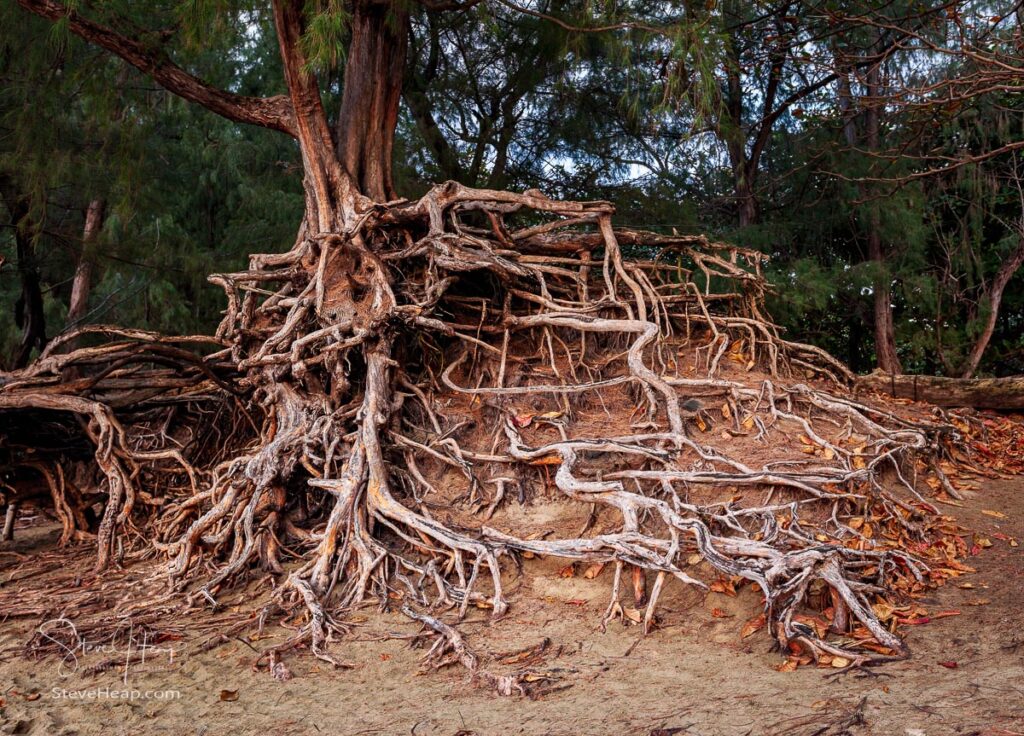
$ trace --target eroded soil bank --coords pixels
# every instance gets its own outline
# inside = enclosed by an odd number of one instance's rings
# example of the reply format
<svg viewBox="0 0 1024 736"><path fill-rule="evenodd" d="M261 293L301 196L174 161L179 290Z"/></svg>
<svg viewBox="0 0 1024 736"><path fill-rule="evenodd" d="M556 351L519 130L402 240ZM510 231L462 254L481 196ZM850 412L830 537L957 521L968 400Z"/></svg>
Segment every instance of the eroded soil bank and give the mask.
<svg viewBox="0 0 1024 736"><path fill-rule="evenodd" d="M40 622L16 619L0 621L1 733L38 735L107 734L412 734L416 736L637 734L666 733L691 734L895 734L910 736L949 734L1024 734L1024 556L1010 541L1024 540L1024 478L983 482L956 515L992 545L968 561L978 570L935 591L921 603L928 612L962 612L908 628L912 659L881 668L873 678L855 672L831 678L827 669L803 668L791 673L775 671L781 661L764 631L741 639L742 624L757 613L757 598L745 589L735 597L673 588L666 596L661 628L641 639L638 627L615 623L603 634L598 627L607 600L610 571L588 580L581 571L569 578L555 561L533 560L515 586L513 612L495 625L483 611L472 613L462 628L471 645L482 654L510 652L551 640L537 662L537 672L552 677L552 691L537 700L499 696L469 684L463 670L455 667L429 674L417 674L424 649L409 646L416 627L405 617L368 610L354 617L352 639L342 648L353 669L329 671L306 653L285 658L293 677L283 683L252 669L255 645L239 638L206 653L195 653L199 623L181 622L182 637L155 644L147 661L90 674L88 665L116 658L120 652L91 651L33 661L16 653ZM2 548L5 564L17 553L52 544L52 534L39 529ZM39 596L46 596L46 575L31 586ZM8 565L0 577L5 585L14 574ZM112 695L136 691L135 700ZM551 507L552 519L566 510Z"/></svg>

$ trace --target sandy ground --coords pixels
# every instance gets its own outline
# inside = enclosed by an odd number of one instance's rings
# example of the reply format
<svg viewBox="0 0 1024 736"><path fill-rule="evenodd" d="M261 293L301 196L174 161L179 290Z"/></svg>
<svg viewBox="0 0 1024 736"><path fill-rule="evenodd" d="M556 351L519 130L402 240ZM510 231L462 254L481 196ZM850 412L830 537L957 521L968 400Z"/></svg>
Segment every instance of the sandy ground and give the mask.
<svg viewBox="0 0 1024 736"><path fill-rule="evenodd" d="M88 677L82 673L91 655L82 657L77 671L53 658L33 662L15 654L39 621L0 619L0 733L46 736L81 734L262 734L396 734L462 736L633 734L894 734L908 736L1024 734L1024 546L1011 547L1008 538L1024 539L1024 478L986 482L956 515L994 545L970 560L978 572L935 591L923 604L931 611L959 610L963 613L909 629L911 660L885 666L873 678L856 672L829 677L831 670L807 668L785 674L774 669L780 662L763 631L742 640L742 623L757 613L757 597L745 589L736 598L669 587L664 599L663 626L644 639L636 627L615 623L603 634L598 627L610 591L610 569L594 580L563 576L555 561L532 561L512 594L512 614L495 625L479 610L460 628L483 659L551 639L537 671L554 675L556 690L540 698L502 697L468 682L463 670L454 667L429 674L417 673L424 649L409 646L417 627L400 615L361 611L350 641L333 646L356 666L332 672L303 652L285 658L294 677L285 683L252 669L253 646L239 639L204 654L190 653L190 637L154 652L146 662ZM111 697L124 691L136 691L136 698Z"/></svg>

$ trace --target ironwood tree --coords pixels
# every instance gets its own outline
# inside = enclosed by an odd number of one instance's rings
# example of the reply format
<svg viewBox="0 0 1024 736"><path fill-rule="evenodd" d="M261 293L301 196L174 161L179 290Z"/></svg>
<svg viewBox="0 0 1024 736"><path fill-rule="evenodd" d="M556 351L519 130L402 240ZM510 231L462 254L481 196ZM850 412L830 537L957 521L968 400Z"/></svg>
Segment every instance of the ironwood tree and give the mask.
<svg viewBox="0 0 1024 736"><path fill-rule="evenodd" d="M302 161L304 214L291 250L251 256L247 269L209 277L227 295L224 316L214 335L166 335L106 325L76 328L49 342L31 366L3 376L0 393L8 487L46 486L66 541L94 542L97 570L156 555L164 559L171 588L191 605L216 605L219 593L259 569L276 577L273 610L308 612L301 636L319 658L344 664L328 644L341 628L335 614L374 596L385 604L398 589L406 613L441 635L430 660L478 665L459 634L435 612L483 607L503 616L509 564L527 553L615 565L606 622L621 617L654 627L659 597L669 579L706 589L701 573L750 581L764 596L765 620L776 643L857 666L907 656L905 643L878 619L871 596L926 584L929 562L900 546L873 541L874 526L893 539L933 540L945 533L917 480L928 475L944 493L957 494L938 463L961 439L960 430L941 416L908 418L847 396L851 371L825 351L785 339L765 313L763 255L698 237L615 229L608 201L556 201L533 189L518 193L443 183L413 201L395 191L393 153L414 13L460 13L480 3L274 0L270 5L285 92L260 98L213 86L173 59L174 28L147 27L126 4L16 0L20 6L118 57L172 93L238 123L270 128L294 139ZM674 3L636 3L610 18L570 4L542 10L503 1L504 6L553 23L569 34L603 33L677 40L688 19ZM488 525L515 490L520 497L546 478L564 499L595 508L585 530L548 539ZM830 605L832 637L794 618L823 597ZM344 47L341 89L321 83L316 73ZM228 11L244 37L262 7ZM504 693L527 687L522 681L479 673ZM635 608L622 606L620 586L628 569Z"/></svg>

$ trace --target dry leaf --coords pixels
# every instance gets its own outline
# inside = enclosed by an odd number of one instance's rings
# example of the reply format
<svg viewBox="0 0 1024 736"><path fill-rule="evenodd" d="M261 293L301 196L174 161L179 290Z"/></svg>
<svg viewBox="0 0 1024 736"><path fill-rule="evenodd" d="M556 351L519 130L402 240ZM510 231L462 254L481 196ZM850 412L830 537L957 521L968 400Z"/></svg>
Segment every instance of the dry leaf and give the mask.
<svg viewBox="0 0 1024 736"><path fill-rule="evenodd" d="M233 690L221 689L219 696L220 701L227 702L232 702L237 701L239 696L237 690Z"/></svg>
<svg viewBox="0 0 1024 736"><path fill-rule="evenodd" d="M605 566L605 563L594 563L585 570L583 577L588 580L596 578L601 573Z"/></svg>
<svg viewBox="0 0 1024 736"><path fill-rule="evenodd" d="M1008 518L1007 515L998 511L986 509L982 509L981 513L995 518L1004 519Z"/></svg>
<svg viewBox="0 0 1024 736"><path fill-rule="evenodd" d="M798 659L790 656L786 661L775 667L776 670L780 672L791 672L796 670L798 666Z"/></svg>
<svg viewBox="0 0 1024 736"><path fill-rule="evenodd" d="M847 667L851 664L851 660L840 656L833 656L831 663L831 667L839 669Z"/></svg>
<svg viewBox="0 0 1024 736"><path fill-rule="evenodd" d="M741 638L747 638L766 626L766 615L763 613L747 621L741 629Z"/></svg>
<svg viewBox="0 0 1024 736"><path fill-rule="evenodd" d="M957 669L959 664L955 661L939 661L938 664L943 667L950 669Z"/></svg>
<svg viewBox="0 0 1024 736"><path fill-rule="evenodd" d="M716 607L711 610L711 615L716 618L730 618L734 616L726 612L722 609Z"/></svg>
<svg viewBox="0 0 1024 736"><path fill-rule="evenodd" d="M571 578L575 576L575 564L570 564L565 567L561 569L559 573L560 577L565 578Z"/></svg>

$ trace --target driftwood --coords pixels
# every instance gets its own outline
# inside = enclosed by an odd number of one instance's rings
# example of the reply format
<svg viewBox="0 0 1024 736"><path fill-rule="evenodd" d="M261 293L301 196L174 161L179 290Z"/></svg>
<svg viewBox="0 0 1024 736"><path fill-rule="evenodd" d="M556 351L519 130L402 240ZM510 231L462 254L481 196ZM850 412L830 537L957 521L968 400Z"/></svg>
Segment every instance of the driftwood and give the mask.
<svg viewBox="0 0 1024 736"><path fill-rule="evenodd" d="M932 376L896 375L876 371L865 376L858 377L856 384L857 391L877 391L895 397L927 402L944 407L970 407L983 409L1017 410L1024 409L1024 375L1001 378L981 378L967 379Z"/></svg>

